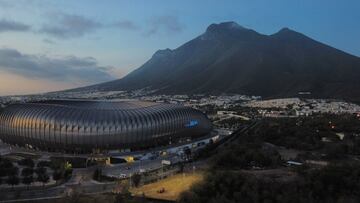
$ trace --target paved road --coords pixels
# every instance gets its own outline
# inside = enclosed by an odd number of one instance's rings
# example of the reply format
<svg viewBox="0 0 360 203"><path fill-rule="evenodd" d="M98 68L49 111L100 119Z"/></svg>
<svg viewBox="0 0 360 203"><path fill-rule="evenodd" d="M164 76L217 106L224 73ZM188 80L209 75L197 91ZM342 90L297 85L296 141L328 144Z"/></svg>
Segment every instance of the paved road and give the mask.
<svg viewBox="0 0 360 203"><path fill-rule="evenodd" d="M102 167L103 174L104 174L111 177L118 177L122 174L126 175L126 177L129 177L131 173L132 174L140 172L140 169L147 171L152 170L158 169L162 167L162 160L170 160L172 164L182 161L181 158L176 155L169 155L165 156L159 156L157 159L153 160L143 160L134 162L130 164L129 163L119 164L111 166L107 166L103 168Z"/></svg>
<svg viewBox="0 0 360 203"><path fill-rule="evenodd" d="M44 198L42 199L61 197L61 196L65 191L65 187L63 186L57 186L59 187L46 188L42 190L33 190L13 191L8 191L5 193L1 193L0 202L12 202L19 201L27 199L37 199Z"/></svg>
<svg viewBox="0 0 360 203"><path fill-rule="evenodd" d="M89 172L81 171L77 171L69 181L62 185L48 188L32 190L14 191L0 192L0 202L11 202L24 201L32 199L36 200L39 199L49 199L65 197L67 195L76 190L78 192L87 194L94 193L98 193L111 192L117 183L113 182L109 183L99 183L92 180L88 180ZM91 175L92 178L92 172Z"/></svg>

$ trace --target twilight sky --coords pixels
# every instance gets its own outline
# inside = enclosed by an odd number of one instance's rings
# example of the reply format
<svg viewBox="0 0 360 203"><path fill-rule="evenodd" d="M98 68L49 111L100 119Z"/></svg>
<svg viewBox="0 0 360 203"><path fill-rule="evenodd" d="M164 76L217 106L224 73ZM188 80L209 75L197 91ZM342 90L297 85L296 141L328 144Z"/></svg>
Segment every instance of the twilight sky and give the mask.
<svg viewBox="0 0 360 203"><path fill-rule="evenodd" d="M227 21L234 21L241 25L255 30L264 34L273 34L285 26L305 34L317 40L360 57L360 0L354 0L271 0L183 0L179 1L161 0L108 0L104 1L94 0L0 0L0 95L27 94L44 92L64 89L88 85L120 78L141 65L149 59L156 50L168 48L173 49L203 33L209 24Z"/></svg>

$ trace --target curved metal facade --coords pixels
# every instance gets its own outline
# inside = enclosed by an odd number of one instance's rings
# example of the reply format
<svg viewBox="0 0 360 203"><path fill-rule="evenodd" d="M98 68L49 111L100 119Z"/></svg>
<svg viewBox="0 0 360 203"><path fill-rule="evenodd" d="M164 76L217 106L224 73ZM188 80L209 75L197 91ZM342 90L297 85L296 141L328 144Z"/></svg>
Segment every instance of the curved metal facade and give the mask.
<svg viewBox="0 0 360 203"><path fill-rule="evenodd" d="M16 104L6 107L0 115L0 138L5 142L22 146L30 145L36 148L52 151L89 152L95 149L110 149L145 148L173 142L185 137L198 137L206 134L210 132L212 128L211 122L207 119L206 115L199 111L191 108L178 105L135 101L123 102L85 101L69 100L57 100L34 103Z"/></svg>

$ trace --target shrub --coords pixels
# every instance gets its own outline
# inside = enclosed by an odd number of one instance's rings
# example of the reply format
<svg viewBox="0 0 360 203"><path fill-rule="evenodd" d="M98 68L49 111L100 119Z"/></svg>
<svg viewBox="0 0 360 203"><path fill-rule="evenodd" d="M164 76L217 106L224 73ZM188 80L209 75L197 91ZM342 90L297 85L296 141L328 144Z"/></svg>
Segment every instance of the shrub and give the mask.
<svg viewBox="0 0 360 203"><path fill-rule="evenodd" d="M18 164L22 166L26 166L31 168L35 167L33 166L35 165L33 160L29 158L24 158L26 159L23 159L19 161L18 160Z"/></svg>

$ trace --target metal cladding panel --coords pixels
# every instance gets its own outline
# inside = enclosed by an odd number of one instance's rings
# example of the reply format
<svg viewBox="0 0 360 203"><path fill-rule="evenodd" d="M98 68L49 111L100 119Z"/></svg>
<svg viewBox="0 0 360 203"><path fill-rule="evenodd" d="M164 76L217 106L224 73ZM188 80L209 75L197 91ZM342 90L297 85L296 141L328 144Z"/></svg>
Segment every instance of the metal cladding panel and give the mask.
<svg viewBox="0 0 360 203"><path fill-rule="evenodd" d="M118 149L135 147L140 146L153 146L160 140L172 140L173 138L190 137L197 137L209 133L212 129L211 123L203 113L197 110L178 105L135 101L121 102L88 101L68 100L55 100L34 103L16 104L6 107L0 115L0 138L5 142L22 145L28 144L36 148L54 150L69 151L77 149L87 151L94 149Z"/></svg>

